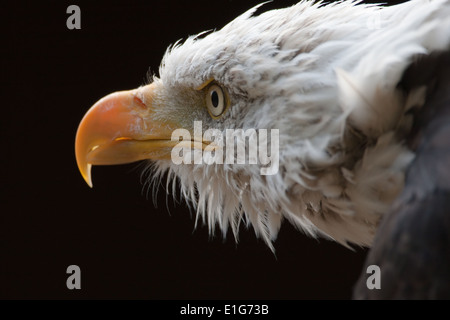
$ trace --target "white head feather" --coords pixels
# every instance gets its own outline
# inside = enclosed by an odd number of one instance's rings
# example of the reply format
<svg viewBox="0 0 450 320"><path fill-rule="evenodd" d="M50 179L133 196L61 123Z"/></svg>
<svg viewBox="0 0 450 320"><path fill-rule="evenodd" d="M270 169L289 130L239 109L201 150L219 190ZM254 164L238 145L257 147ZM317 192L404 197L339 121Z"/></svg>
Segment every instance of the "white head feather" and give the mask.
<svg viewBox="0 0 450 320"><path fill-rule="evenodd" d="M188 129L193 127L192 119L203 120L203 128L280 129L280 170L275 176L261 176L258 165L175 165L169 161L158 161L154 167L157 177L168 171L168 179L180 182L182 195L196 207L197 217L208 223L212 234L217 224L225 234L230 225L236 237L241 220L252 225L257 235L262 237L270 246L285 218L311 236L324 235L345 245L349 242L369 247L381 217L402 189L404 172L413 156L403 143L403 133L408 130L407 101L396 88L404 70L416 55L450 47L450 2L446 0L414 0L404 4L386 8L347 1L325 5L304 0L292 7L266 12L258 16L253 15L258 6L246 12L218 31L188 38L184 43L177 43L167 51L160 69L160 78L153 79L158 85L157 98L171 105L171 112L191 113L183 125ZM212 77L228 90L232 104L222 119L216 121L193 109L187 109L185 92L201 85ZM171 117L163 112L160 116Z"/></svg>

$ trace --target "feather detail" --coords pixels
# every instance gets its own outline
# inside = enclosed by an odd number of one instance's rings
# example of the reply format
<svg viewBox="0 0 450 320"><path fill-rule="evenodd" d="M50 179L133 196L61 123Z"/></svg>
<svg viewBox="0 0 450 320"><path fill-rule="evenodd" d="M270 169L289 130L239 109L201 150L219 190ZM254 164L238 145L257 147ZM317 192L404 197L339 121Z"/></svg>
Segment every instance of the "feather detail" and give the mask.
<svg viewBox="0 0 450 320"><path fill-rule="evenodd" d="M260 165L175 165L166 161L157 161L154 172L157 176L167 172L168 179L178 178L182 196L189 201L196 213L196 223L204 222L212 235L217 225L225 234L230 227L236 238L242 222L253 227L257 236L261 237L271 249L282 221L286 219L310 236L331 238L348 247L352 244L370 246L380 219L404 186L404 172L413 159L413 154L404 143L412 124L412 118L407 112L423 103L427 88L420 88L405 97L398 86L404 71L419 55L450 48L450 0L414 0L392 7L358 4L358 0L326 4L301 1L293 7L253 15L258 6L251 9L218 31L190 37L184 42L179 41L167 50L160 68L160 78L153 79L161 88L153 102L165 105L160 117L171 117L175 114L181 114L178 120L189 128L194 120L202 120L206 129L249 128L279 129L280 151L280 171L273 176L260 176ZM216 122L194 104L189 92L209 79L214 79L229 91L231 104L225 116Z"/></svg>

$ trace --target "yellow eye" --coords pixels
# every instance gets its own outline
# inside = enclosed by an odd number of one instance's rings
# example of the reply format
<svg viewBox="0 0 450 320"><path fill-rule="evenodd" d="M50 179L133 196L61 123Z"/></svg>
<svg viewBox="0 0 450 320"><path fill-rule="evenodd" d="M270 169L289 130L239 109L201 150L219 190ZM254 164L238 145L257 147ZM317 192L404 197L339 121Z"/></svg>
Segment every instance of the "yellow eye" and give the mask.
<svg viewBox="0 0 450 320"><path fill-rule="evenodd" d="M216 84L212 84L207 88L205 97L206 101L206 105L209 112L212 118L217 119L223 114L226 109L228 105L228 98L223 88Z"/></svg>

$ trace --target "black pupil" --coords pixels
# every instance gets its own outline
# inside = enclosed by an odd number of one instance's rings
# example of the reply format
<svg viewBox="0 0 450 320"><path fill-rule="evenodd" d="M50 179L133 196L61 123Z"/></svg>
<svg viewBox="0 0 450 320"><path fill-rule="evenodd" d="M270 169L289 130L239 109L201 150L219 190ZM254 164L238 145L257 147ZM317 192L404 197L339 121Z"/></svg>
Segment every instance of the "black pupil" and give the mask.
<svg viewBox="0 0 450 320"><path fill-rule="evenodd" d="M218 91L212 91L211 96L211 101L214 108L217 108L219 105L219 96L217 92Z"/></svg>

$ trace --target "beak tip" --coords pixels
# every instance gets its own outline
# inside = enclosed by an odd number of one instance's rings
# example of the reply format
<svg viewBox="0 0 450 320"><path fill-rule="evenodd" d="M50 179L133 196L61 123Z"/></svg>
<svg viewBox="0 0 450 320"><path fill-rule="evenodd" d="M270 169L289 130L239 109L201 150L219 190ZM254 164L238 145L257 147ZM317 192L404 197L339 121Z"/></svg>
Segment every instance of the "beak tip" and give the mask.
<svg viewBox="0 0 450 320"><path fill-rule="evenodd" d="M80 169L80 171L82 175L83 178L90 188L93 188L92 178L91 176L91 172L92 164L87 163L83 170Z"/></svg>
<svg viewBox="0 0 450 320"><path fill-rule="evenodd" d="M93 188L92 178L91 176L91 172L92 164L88 163L86 169L86 175L84 175L84 178L86 182L90 188Z"/></svg>

